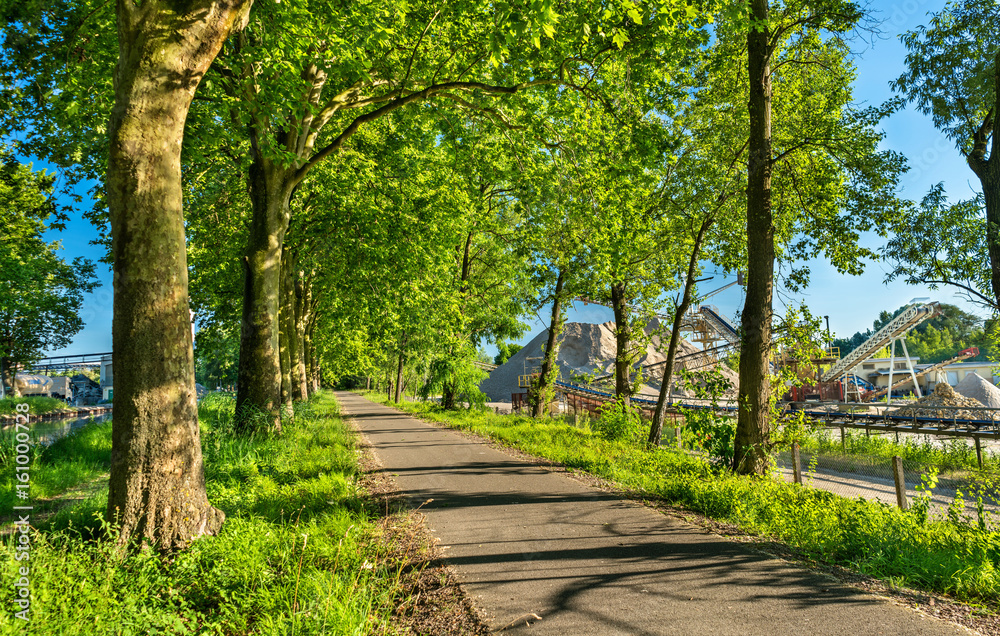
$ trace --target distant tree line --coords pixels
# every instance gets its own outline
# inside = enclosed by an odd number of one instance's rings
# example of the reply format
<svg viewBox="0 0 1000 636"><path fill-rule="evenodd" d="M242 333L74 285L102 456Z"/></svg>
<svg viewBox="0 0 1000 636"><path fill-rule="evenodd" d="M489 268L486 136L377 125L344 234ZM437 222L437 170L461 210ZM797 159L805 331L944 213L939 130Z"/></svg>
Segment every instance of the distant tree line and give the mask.
<svg viewBox="0 0 1000 636"><path fill-rule="evenodd" d="M907 349L911 356L919 358L921 363L935 363L954 357L961 351L971 347L979 347L980 354L966 361L983 361L995 359L995 340L991 334L995 334L998 326L996 319L983 319L954 305L941 303L941 313L917 326L906 337ZM894 312L882 311L871 328L863 332L857 332L849 338L835 338L832 346L839 347L841 356L848 354L862 344L907 307L903 306ZM897 347L897 357L902 355L901 349Z"/></svg>

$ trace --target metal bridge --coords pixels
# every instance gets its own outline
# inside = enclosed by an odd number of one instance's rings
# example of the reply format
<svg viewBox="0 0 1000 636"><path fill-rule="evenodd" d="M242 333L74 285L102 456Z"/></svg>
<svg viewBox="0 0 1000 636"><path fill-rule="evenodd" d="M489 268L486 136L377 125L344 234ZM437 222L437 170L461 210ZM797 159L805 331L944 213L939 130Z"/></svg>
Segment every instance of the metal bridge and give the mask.
<svg viewBox="0 0 1000 636"><path fill-rule="evenodd" d="M112 352L97 353L57 356L48 357L39 359L35 364L27 366L26 370L38 371L47 370L62 370L85 367L99 367L105 358L112 356Z"/></svg>

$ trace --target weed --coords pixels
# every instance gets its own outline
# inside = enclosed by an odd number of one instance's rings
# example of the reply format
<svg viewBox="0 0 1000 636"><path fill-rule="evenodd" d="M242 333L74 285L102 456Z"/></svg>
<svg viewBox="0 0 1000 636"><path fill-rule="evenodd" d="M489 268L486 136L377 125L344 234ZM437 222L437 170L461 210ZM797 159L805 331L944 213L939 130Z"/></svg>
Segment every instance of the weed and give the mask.
<svg viewBox="0 0 1000 636"><path fill-rule="evenodd" d="M606 440L620 440L631 439L636 431L641 425L641 420L637 409L626 404L622 397L601 406L599 418L590 423L591 428L599 435Z"/></svg>

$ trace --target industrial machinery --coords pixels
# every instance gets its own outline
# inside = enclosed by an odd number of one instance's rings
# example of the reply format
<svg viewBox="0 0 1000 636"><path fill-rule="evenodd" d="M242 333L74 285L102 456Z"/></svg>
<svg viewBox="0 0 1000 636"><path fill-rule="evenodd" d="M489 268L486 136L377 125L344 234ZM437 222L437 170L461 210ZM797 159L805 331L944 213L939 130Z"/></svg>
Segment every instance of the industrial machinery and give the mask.
<svg viewBox="0 0 1000 636"><path fill-rule="evenodd" d="M846 376L853 368L886 346L890 347L889 358L893 360L896 341L900 342L906 361L906 366L919 398L920 392L910 357L906 348L905 339L907 333L921 323L939 313L939 303L932 302L924 304L912 304L891 320L861 345L842 358L820 377L821 382L831 382ZM889 369L889 386L893 385L892 377L895 364L891 363Z"/></svg>

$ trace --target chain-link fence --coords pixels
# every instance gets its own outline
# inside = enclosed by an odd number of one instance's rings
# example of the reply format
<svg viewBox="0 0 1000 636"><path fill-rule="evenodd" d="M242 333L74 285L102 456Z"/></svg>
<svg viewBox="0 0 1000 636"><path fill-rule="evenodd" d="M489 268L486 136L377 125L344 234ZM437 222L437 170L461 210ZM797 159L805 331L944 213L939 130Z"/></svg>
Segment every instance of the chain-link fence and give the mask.
<svg viewBox="0 0 1000 636"><path fill-rule="evenodd" d="M801 443L780 449L775 455L775 472L783 479L851 498L862 498L880 501L890 505L911 506L916 499L930 497L930 514L959 514L975 522L985 514L991 525L1000 527L1000 471L996 471L996 461L1000 453L1000 441L981 440L979 451L984 459L984 468L980 469L974 441L969 438L940 436L820 429L812 431Z"/></svg>

